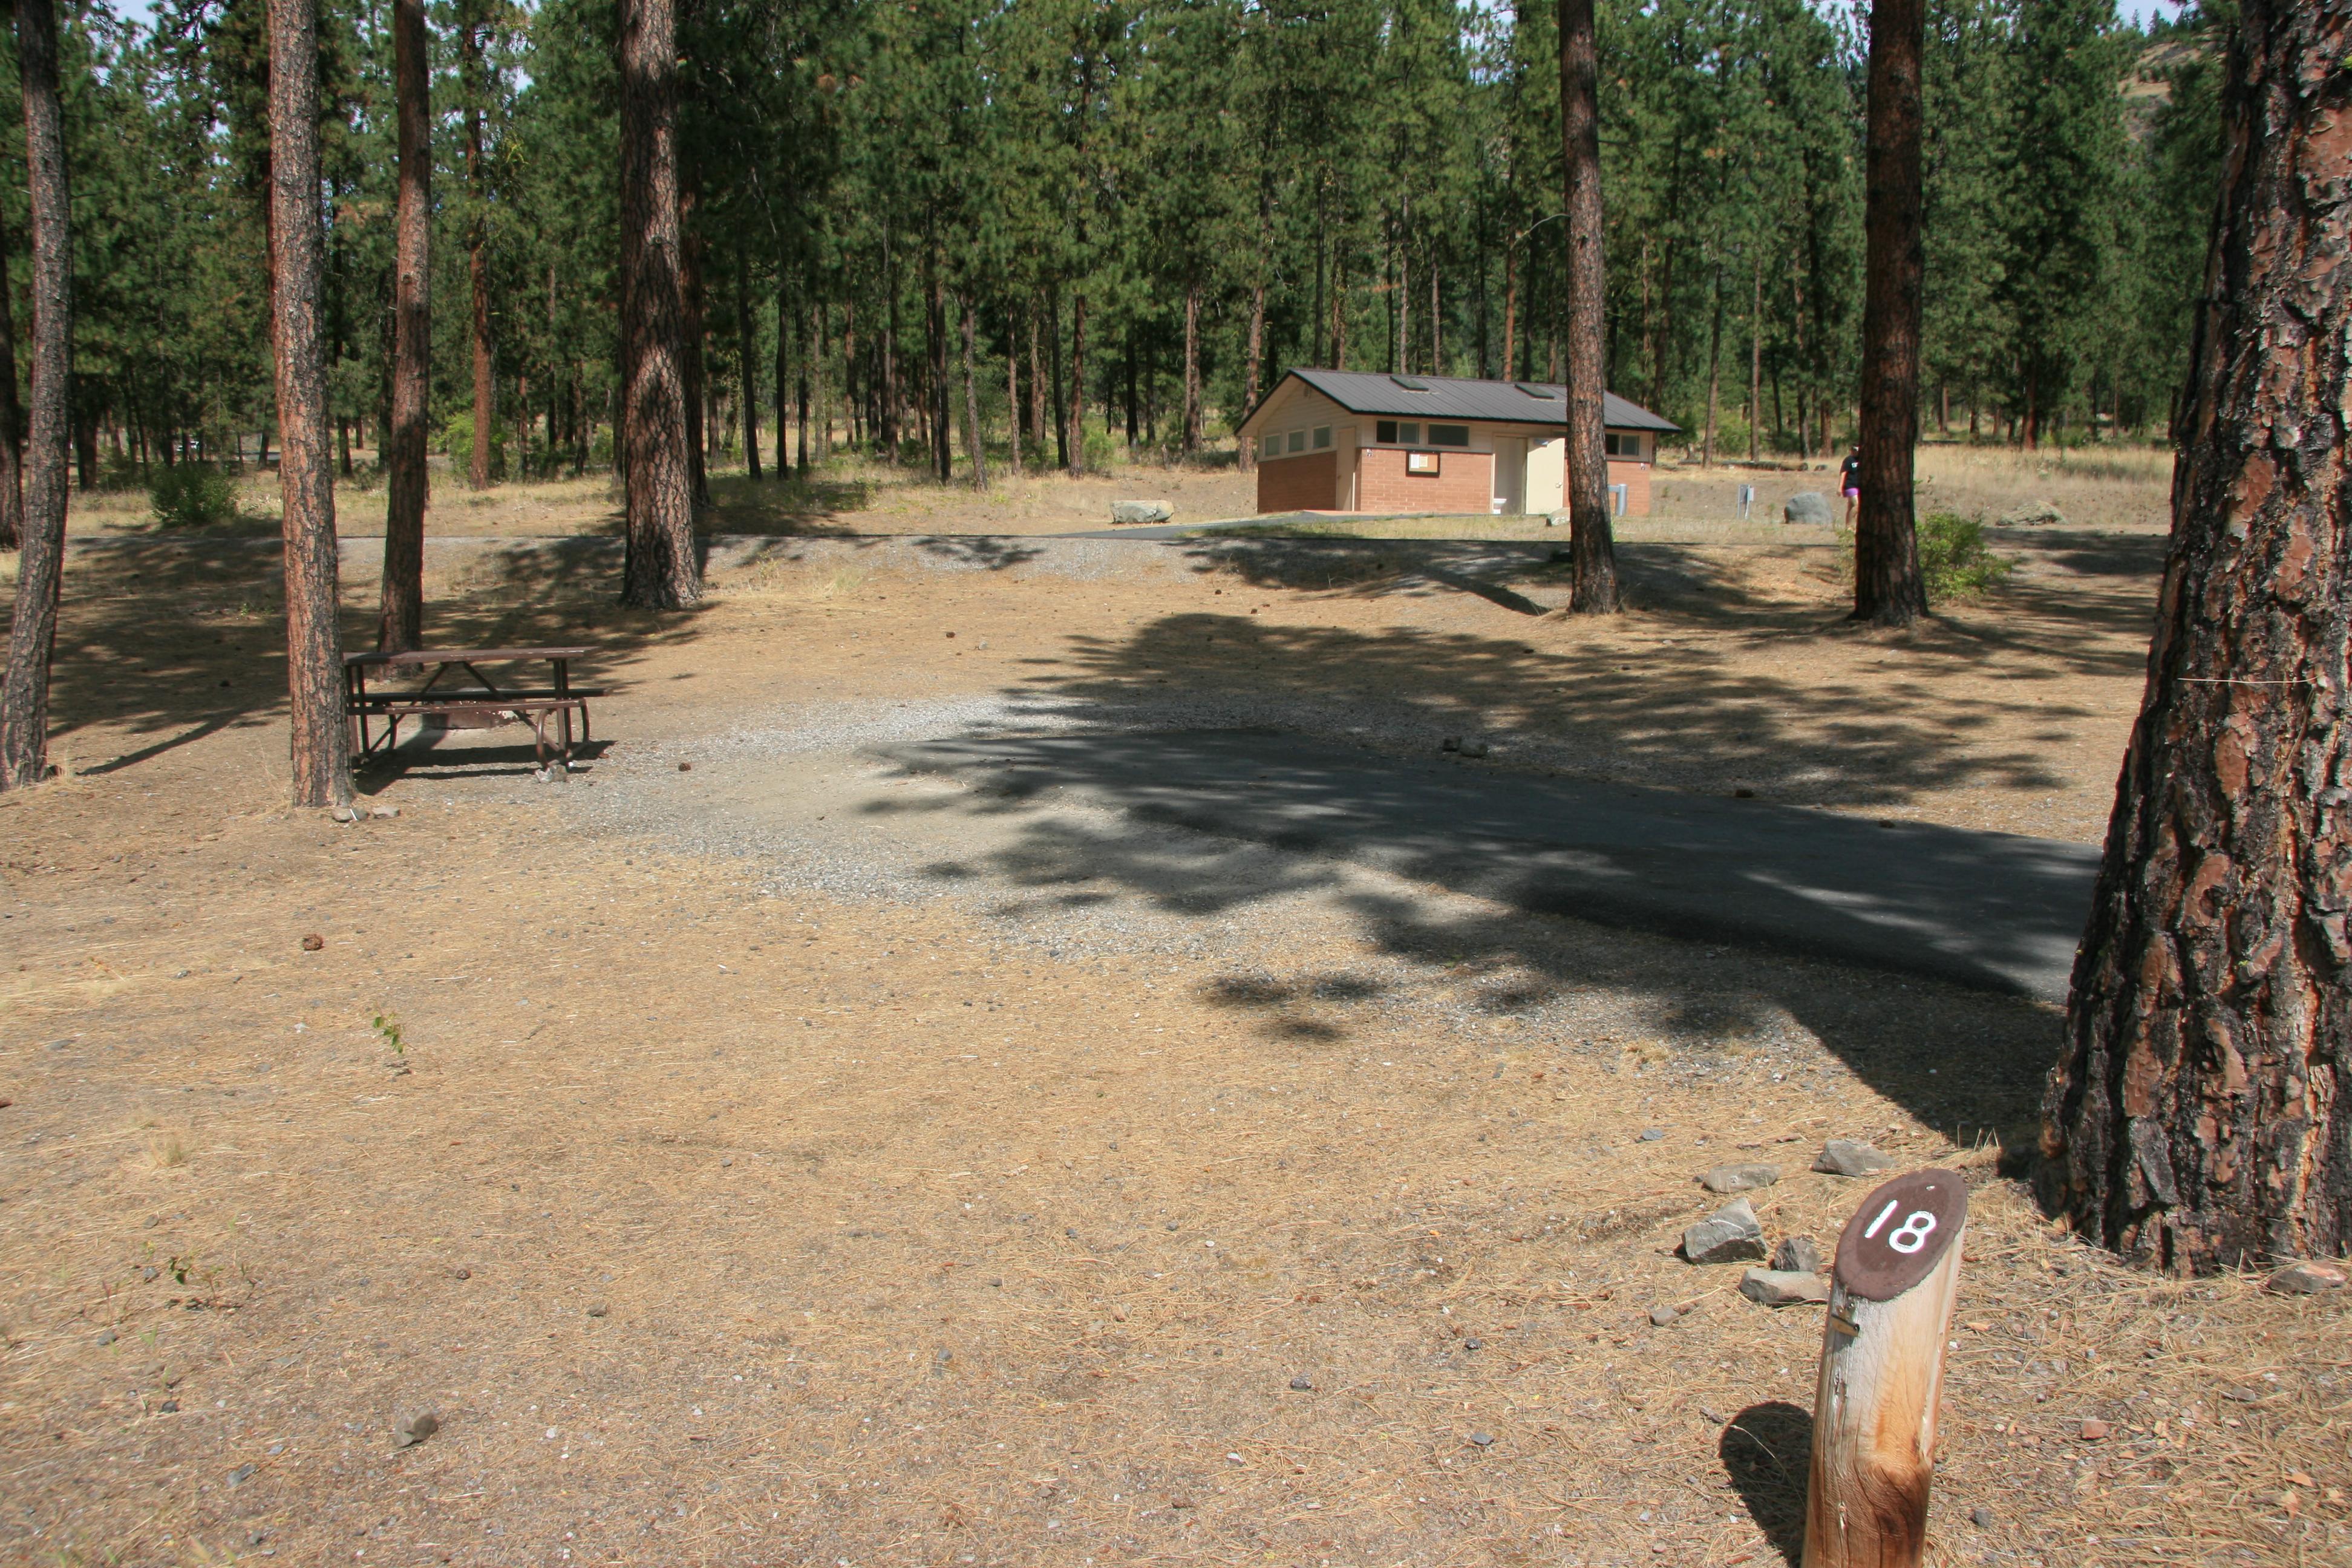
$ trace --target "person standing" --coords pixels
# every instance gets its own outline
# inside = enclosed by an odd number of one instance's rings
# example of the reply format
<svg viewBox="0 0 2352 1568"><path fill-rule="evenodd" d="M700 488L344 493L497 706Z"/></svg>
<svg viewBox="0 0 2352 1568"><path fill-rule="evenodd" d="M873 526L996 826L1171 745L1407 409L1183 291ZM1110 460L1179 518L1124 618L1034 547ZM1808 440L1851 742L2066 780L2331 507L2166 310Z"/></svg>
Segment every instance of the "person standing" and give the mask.
<svg viewBox="0 0 2352 1568"><path fill-rule="evenodd" d="M1845 505L1844 526L1850 531L1853 529L1861 489L1862 448L1857 444L1844 458L1841 470L1841 487Z"/></svg>

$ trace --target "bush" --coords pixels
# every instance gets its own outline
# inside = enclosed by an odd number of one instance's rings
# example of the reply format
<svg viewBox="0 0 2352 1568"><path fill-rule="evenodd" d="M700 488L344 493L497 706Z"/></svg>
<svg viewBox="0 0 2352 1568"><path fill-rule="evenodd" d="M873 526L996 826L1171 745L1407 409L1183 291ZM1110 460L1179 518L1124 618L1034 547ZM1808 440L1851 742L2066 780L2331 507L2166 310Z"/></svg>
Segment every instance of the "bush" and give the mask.
<svg viewBox="0 0 2352 1568"><path fill-rule="evenodd" d="M153 468L148 491L154 515L160 525L169 528L203 527L231 523L239 516L234 487L226 474L215 465L184 462Z"/></svg>
<svg viewBox="0 0 2352 1568"><path fill-rule="evenodd" d="M1938 511L1927 517L1918 529L1918 546L1922 569L1930 602L1971 599L2000 584L2012 570L2015 562L1989 549L1981 519Z"/></svg>

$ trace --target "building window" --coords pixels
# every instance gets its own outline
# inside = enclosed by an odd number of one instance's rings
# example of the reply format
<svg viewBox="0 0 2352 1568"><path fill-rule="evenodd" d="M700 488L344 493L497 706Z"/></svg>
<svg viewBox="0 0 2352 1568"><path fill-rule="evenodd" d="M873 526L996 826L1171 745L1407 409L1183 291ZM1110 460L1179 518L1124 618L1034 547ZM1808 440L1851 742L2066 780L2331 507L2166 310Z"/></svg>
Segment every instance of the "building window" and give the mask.
<svg viewBox="0 0 2352 1568"><path fill-rule="evenodd" d="M1643 438L1640 434L1627 434L1607 433L1604 439L1605 456L1628 459L1641 459L1643 456Z"/></svg>
<svg viewBox="0 0 2352 1568"><path fill-rule="evenodd" d="M1470 434L1468 426L1431 424L1428 428L1428 442L1431 446L1466 447L1470 445Z"/></svg>
<svg viewBox="0 0 2352 1568"><path fill-rule="evenodd" d="M1440 472L1440 454L1433 451L1413 451L1407 454L1407 471L1409 475L1426 476L1437 476Z"/></svg>
<svg viewBox="0 0 2352 1568"><path fill-rule="evenodd" d="M1376 439L1379 444L1412 446L1419 444L1421 439L1421 426L1416 422L1402 422L1383 420L1376 422Z"/></svg>
<svg viewBox="0 0 2352 1568"><path fill-rule="evenodd" d="M1303 430L1294 430L1287 435L1287 450L1291 453L1303 452L1306 448L1307 432Z"/></svg>
<svg viewBox="0 0 2352 1568"><path fill-rule="evenodd" d="M1329 426L1323 426L1313 429L1311 445L1314 450L1322 450L1331 447L1332 432Z"/></svg>

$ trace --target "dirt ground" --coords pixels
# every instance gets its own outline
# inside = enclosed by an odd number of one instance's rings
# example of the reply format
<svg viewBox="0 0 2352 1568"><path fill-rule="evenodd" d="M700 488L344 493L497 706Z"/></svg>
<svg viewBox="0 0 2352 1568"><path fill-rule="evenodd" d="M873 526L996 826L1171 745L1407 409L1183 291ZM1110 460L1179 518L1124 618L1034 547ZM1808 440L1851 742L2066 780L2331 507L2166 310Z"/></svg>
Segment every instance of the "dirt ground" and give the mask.
<svg viewBox="0 0 2352 1568"><path fill-rule="evenodd" d="M2022 563L2007 588L1903 637L1841 631L1832 557L1807 543L1628 543L1635 613L1599 626L1548 615L1566 588L1539 549L1444 542L864 542L814 530L720 562L703 609L662 618L615 610L604 556L485 554L436 566L430 637L458 645L575 637L597 647L599 749L567 783L537 783L511 729L456 737L362 777L394 817L345 827L285 808L283 670L269 551L121 538L75 553L58 647L59 783L0 801L0 1558L12 1563L1746 1564L1795 1561L1820 1309L1763 1310L1672 1248L1717 1204L1694 1177L1727 1159L1770 1159L1785 1178L1754 1195L1769 1236L1832 1240L1864 1186L1806 1169L1832 1135L1965 1171L1973 1191L1929 1552L1938 1564L2351 1562L2345 1300L2128 1273L2042 1222L2017 1178L2058 1021L2047 1005L1771 953L1519 914L1436 886L899 775L873 759L873 736L963 711L1134 713L1176 699L1311 732L1332 713L1388 714L1384 736L1492 736L1485 770L1570 772L1860 814L2095 840L2137 690L2160 536L2126 521L2003 531ZM899 865L898 816L1018 830L1019 852ZM491 494L502 520L585 504L562 489ZM793 814L761 816L739 784L763 763ZM2121 513L2144 505L2145 477L2091 481ZM396 1449L394 1421L427 1408L439 1430ZM373 584L351 573L349 635L360 638Z"/></svg>

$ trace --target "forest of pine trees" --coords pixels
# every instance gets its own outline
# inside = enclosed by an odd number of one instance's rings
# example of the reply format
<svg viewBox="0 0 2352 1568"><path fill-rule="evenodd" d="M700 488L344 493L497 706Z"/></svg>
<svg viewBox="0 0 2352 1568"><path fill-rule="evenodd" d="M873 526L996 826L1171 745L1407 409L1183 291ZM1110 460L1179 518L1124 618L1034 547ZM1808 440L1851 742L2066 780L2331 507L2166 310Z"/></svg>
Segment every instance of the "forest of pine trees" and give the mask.
<svg viewBox="0 0 2352 1568"><path fill-rule="evenodd" d="M1214 442L1287 364L1559 379L1565 276L1555 11L1403 0L681 1L677 7L677 177L688 426L697 450L804 466L845 443L949 477L969 473L974 429L997 465L1099 466L1122 447L1177 456ZM1929 0L1927 15L1923 431L2032 443L2164 435L2183 375L2221 159L2211 13L2137 31L2105 0ZM1821 452L1853 431L1862 310L1864 47L1858 18L1801 0L1603 1L1598 15L1611 386L1676 420L1718 458ZM254 456L275 438L268 309L268 28L265 0L165 0L138 21L97 4L59 15L75 242L74 464L84 486L163 462ZM609 465L622 371L620 5L614 0L438 0L425 8L431 77L430 442L462 483ZM318 23L327 394L338 462L364 476L394 421L396 93L392 4L326 0ZM28 278L16 68L2 65L0 219L9 280Z"/></svg>

